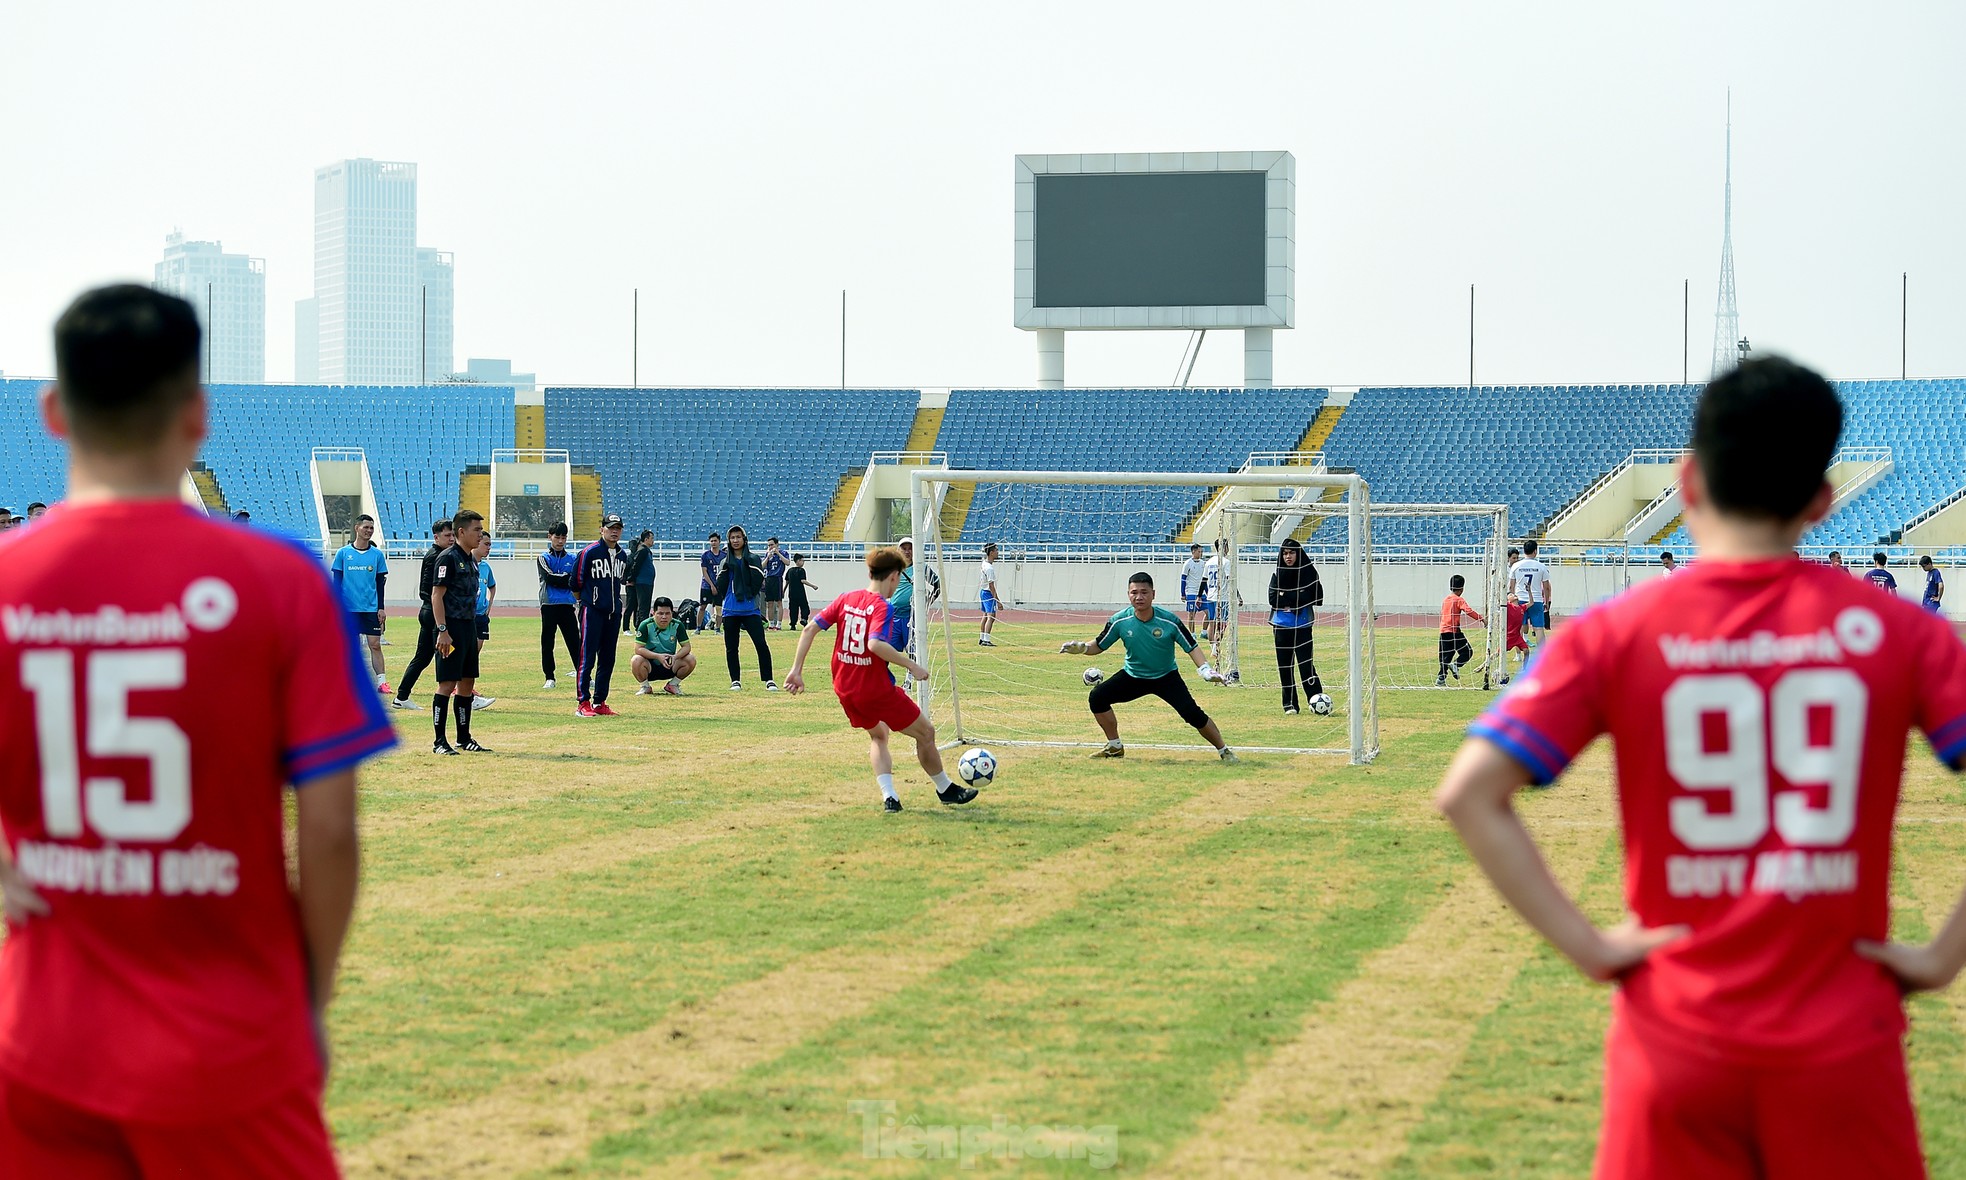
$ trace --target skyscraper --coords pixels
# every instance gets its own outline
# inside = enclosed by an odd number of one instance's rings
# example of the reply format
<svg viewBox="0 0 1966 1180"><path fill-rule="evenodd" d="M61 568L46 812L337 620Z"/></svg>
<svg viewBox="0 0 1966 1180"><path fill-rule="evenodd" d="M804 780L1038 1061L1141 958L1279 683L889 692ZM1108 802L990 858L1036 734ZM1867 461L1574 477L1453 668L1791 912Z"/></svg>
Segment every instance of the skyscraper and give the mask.
<svg viewBox="0 0 1966 1180"><path fill-rule="evenodd" d="M167 235L164 257L154 268L154 286L192 302L205 334L205 380L211 383L257 383L265 379L265 277L263 260L242 254L226 254L219 242L187 241L180 230Z"/></svg>
<svg viewBox="0 0 1966 1180"><path fill-rule="evenodd" d="M420 377L418 342L420 308L416 243L417 215L417 165L353 158L318 168L315 174L315 262L313 312L318 357L314 378L321 383L414 384ZM297 325L307 312L297 307Z"/></svg>
<svg viewBox="0 0 1966 1180"><path fill-rule="evenodd" d="M417 380L424 382L440 382L450 379L454 355L453 309L453 257L451 253L419 247L416 252L420 303L419 311L423 345L423 361Z"/></svg>

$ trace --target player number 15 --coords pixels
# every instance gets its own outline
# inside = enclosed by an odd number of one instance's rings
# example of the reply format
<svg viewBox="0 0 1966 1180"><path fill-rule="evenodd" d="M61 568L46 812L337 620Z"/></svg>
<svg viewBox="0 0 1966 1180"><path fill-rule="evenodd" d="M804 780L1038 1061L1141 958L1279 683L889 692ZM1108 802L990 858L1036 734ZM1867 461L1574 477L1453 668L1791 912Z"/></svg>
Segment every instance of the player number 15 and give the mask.
<svg viewBox="0 0 1966 1180"><path fill-rule="evenodd" d="M162 718L133 718L128 714L129 694L134 691L180 689L185 681L184 653L180 648L133 651L96 651L86 655L87 731L88 753L95 758L142 758L150 763L151 799L132 802L124 779L97 775L82 783L75 706L75 652L47 649L22 654L21 681L34 696L44 829L50 837L75 839L83 834L84 822L104 839L118 841L168 841L179 835L191 820L190 747L188 737L176 723Z"/></svg>
<svg viewBox="0 0 1966 1180"><path fill-rule="evenodd" d="M1673 684L1663 699L1668 768L1676 782L1697 794L1671 799L1668 816L1673 834L1689 849L1704 851L1749 849L1773 828L1790 847L1834 847L1844 844L1854 831L1868 691L1860 677L1846 668L1816 668L1787 671L1766 693L1749 677L1737 674L1685 676ZM1721 751L1706 750L1703 719L1716 713L1723 719L1727 746ZM1828 713L1827 744L1811 743L1808 720L1817 708ZM1815 807L1800 786L1826 786L1825 804ZM1717 813L1708 792L1727 791L1730 807ZM1791 787L1770 795L1770 766Z"/></svg>

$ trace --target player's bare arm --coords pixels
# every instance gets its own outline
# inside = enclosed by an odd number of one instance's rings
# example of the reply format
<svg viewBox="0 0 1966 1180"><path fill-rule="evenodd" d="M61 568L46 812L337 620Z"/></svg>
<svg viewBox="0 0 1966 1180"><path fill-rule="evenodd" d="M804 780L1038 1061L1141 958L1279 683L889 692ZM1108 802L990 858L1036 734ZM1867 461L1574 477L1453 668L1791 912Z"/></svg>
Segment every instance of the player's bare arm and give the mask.
<svg viewBox="0 0 1966 1180"><path fill-rule="evenodd" d="M926 667L882 639L875 639L870 642L868 650L891 665L902 666L917 680L929 680L929 672Z"/></svg>
<svg viewBox="0 0 1966 1180"><path fill-rule="evenodd" d="M1597 928L1556 881L1512 804L1514 793L1531 781L1526 769L1497 746L1479 737L1466 740L1446 773L1435 802L1492 883L1523 918L1592 980L1609 981L1638 965L1654 948L1686 935L1684 926L1645 929L1630 921L1607 930Z"/></svg>
<svg viewBox="0 0 1966 1180"><path fill-rule="evenodd" d="M790 695L796 695L804 691L805 685L802 672L804 662L821 630L820 625L815 621L809 621L801 631L796 648L792 666L785 679L783 687Z"/></svg>
<svg viewBox="0 0 1966 1180"><path fill-rule="evenodd" d="M356 824L357 804L357 772L353 767L317 778L296 791L298 883L296 892L308 960L310 994L317 1014L324 1012L331 998L341 950L353 911L359 879L359 841Z"/></svg>
<svg viewBox="0 0 1966 1180"><path fill-rule="evenodd" d="M448 630L445 611L444 596L441 590L433 588L430 601L433 623L436 629L436 645L440 651L447 655L451 652L454 646L454 641Z"/></svg>

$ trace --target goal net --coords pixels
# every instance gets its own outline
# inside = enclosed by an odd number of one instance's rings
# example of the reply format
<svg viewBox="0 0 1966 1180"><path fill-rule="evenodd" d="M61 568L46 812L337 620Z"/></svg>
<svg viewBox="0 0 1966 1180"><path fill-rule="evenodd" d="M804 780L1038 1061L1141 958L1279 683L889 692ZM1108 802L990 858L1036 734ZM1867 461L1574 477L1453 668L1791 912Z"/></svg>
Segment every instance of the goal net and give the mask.
<svg viewBox="0 0 1966 1180"><path fill-rule="evenodd" d="M1121 669L1126 654L1117 641L1094 657L1059 653L1061 643L1098 638L1107 619L1128 608L1128 580L1139 571L1152 577L1155 603L1193 636L1199 656L1239 675L1240 684L1204 684L1188 656L1176 654L1176 669L1230 746L1240 751L1344 754L1354 762L1369 762L1378 752L1366 484L1355 475L1282 467L1238 473L1121 473L922 470L915 472L911 508L917 560L914 652L931 674L913 689L944 743L1097 747L1105 741L1086 704L1090 669L1106 677ZM1255 660L1256 624L1238 625L1224 595L1258 576L1248 562L1275 563L1275 549L1249 546L1221 554L1213 566L1219 622L1211 629L1200 583L1216 537L1253 517L1229 511L1258 497L1317 511L1317 521L1340 520L1320 571L1324 596L1301 646L1304 669L1294 713L1285 713L1275 659ZM1152 696L1117 706L1121 737L1134 750L1209 749L1205 741L1168 706ZM986 543L999 546L992 570L1000 609L987 631L979 600ZM1247 635L1224 647L1225 626ZM1192 567L1190 546L1198 536L1203 550Z"/></svg>
<svg viewBox="0 0 1966 1180"><path fill-rule="evenodd" d="M1275 614L1271 588L1286 579L1281 551L1287 540L1298 541L1302 555L1292 560L1310 565L1322 581L1354 561L1364 561L1372 684L1377 690L1489 689L1505 671L1507 510L1504 505L1368 503L1363 520L1366 535L1355 545L1348 533L1357 526L1348 505L1262 500L1224 504L1219 541L1226 556L1224 597L1235 609L1218 608L1220 662L1241 686L1282 691L1293 634L1276 624L1295 620ZM1483 622L1462 618L1460 642L1441 637L1443 607L1454 577L1462 578L1461 595ZM1319 623L1337 616L1328 606L1318 612Z"/></svg>

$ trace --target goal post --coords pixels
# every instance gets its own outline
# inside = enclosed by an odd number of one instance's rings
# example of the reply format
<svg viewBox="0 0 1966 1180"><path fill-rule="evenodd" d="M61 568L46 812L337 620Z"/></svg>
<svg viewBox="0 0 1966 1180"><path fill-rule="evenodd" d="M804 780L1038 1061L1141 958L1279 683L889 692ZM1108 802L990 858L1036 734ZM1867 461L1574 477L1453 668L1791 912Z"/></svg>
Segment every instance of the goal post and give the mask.
<svg viewBox="0 0 1966 1180"><path fill-rule="evenodd" d="M1231 746L1241 751L1344 754L1356 764L1378 755L1377 703L1372 654L1369 489L1357 474L1281 467L1235 473L1196 473L919 469L912 476L910 508L919 567L912 652L931 672L913 691L938 730L938 743L1093 747L1104 741L1085 704L1086 658L1058 654L1061 642L1093 639L1106 619L1127 606L1127 581L1137 570L1153 577L1157 603L1189 625L1180 580L1192 530L1209 553L1228 519L1220 505L1268 489L1287 502L1345 516L1339 578L1326 577L1326 602L1315 631L1345 645L1340 659L1323 678L1331 712L1286 714L1276 697L1239 687L1203 685L1183 656L1175 666ZM1119 710L1123 738L1132 749L1209 749L1167 708L1150 698ZM999 545L996 574L1001 614L991 636L981 636L977 595L982 548L989 541ZM1208 659L1210 634L1198 616L1192 634ZM1109 672L1125 654L1116 645L1097 657ZM941 591L931 602L923 597L929 573Z"/></svg>
<svg viewBox="0 0 1966 1180"><path fill-rule="evenodd" d="M1507 582L1507 508L1503 504L1366 503L1363 552L1370 595L1367 622L1374 639L1366 654L1373 664L1370 680L1378 690L1439 688L1487 690L1505 670ZM1330 520L1340 529L1351 528L1349 506L1329 503L1303 504L1262 500L1229 502L1221 506L1239 607L1229 615L1226 641L1229 668L1245 683L1273 683L1277 678L1269 657L1268 579L1278 564L1278 549L1287 537L1298 538L1313 566L1342 551L1342 539L1321 526ZM1484 622L1466 621L1463 629L1471 650L1464 665L1453 652L1443 665L1439 628L1441 607L1456 574L1464 579L1463 597Z"/></svg>

